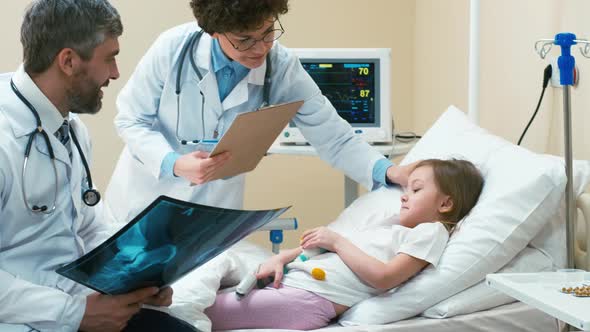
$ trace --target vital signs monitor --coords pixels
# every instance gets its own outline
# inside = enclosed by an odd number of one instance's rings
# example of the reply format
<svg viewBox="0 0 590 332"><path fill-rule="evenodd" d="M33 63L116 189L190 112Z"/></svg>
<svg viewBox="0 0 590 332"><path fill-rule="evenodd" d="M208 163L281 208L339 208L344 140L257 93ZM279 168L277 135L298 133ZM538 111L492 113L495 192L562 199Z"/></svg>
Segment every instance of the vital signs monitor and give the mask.
<svg viewBox="0 0 590 332"><path fill-rule="evenodd" d="M331 103L341 117L352 125L354 133L360 136L370 143L392 143L392 136L393 126L390 103L390 49L380 48L332 48L328 49L308 48L290 49L298 56L304 68L319 87L323 94ZM279 142L301 144L307 143L300 131L291 122L280 135Z"/></svg>

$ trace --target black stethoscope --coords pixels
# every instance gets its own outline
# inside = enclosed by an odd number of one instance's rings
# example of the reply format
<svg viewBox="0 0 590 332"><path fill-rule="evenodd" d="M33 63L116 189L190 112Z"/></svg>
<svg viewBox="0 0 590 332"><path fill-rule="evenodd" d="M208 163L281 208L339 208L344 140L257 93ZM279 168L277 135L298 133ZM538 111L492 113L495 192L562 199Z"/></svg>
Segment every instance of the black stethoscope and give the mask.
<svg viewBox="0 0 590 332"><path fill-rule="evenodd" d="M214 140L209 140L205 139L205 122L204 115L205 97L201 89L198 90L201 96L201 106L202 138L200 139L188 140L180 138L179 134L180 114L180 106L181 82L182 69L188 53L190 51L189 61L193 70L197 75L200 82L204 78L197 67L194 59L194 55L204 31L202 30L198 30L190 35L182 48L179 56L180 62L177 70L176 81L176 87L175 91L177 99L177 111L176 134L177 140L183 145L196 145L202 142L216 141L217 132L214 135ZM270 51L266 58L266 68L263 89L263 104L259 107L269 106L269 100L271 80L271 70Z"/></svg>
<svg viewBox="0 0 590 332"><path fill-rule="evenodd" d="M56 209L56 205L58 189L58 174L55 159L55 155L47 133L43 128L39 114L34 107L21 93L11 79L11 88L17 96L29 109L35 117L37 128L30 133L27 145L25 150L22 174L22 192L24 201L27 208L34 213L39 213L50 214ZM51 210L45 205L40 206L36 205L30 206L27 200L25 178L29 156L34 139L36 134L41 134L46 144L48 151L54 170L55 188L53 204ZM87 177L88 188L82 194L82 199L87 206L95 206L100 200L100 193L93 188L90 170L88 164L74 132L70 125L69 132L83 163Z"/></svg>

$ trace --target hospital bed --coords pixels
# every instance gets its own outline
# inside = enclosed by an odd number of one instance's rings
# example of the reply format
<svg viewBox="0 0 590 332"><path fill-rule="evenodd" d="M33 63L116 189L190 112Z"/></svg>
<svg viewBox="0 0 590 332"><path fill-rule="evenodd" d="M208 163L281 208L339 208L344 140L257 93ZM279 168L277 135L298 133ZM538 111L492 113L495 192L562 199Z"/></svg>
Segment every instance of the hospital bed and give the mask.
<svg viewBox="0 0 590 332"><path fill-rule="evenodd" d="M345 312L340 321L320 330L339 332L350 331L385 332L407 331L412 332L432 330L443 331L559 331L560 323L550 316L495 291L483 284L486 274L498 272L511 273L546 271L566 264L559 256L565 251L566 241L558 235L565 225L563 196L566 180L562 158L532 153L493 135L469 121L463 112L451 106L428 131L408 154L402 163L431 158L462 158L470 160L482 170L486 183L477 205L461 223L450 239L437 268L427 268L394 291L361 302ZM172 313L200 327L198 314L213 303L217 291L220 287L233 286L271 255L270 251L248 243L240 243L226 252L175 285L175 298L171 309ZM330 225L343 227L351 232L358 227L372 227L391 219L382 217L399 213L399 203L402 192L399 188L381 188L359 197ZM583 191L590 182L590 161L580 161L575 168L574 182L578 208L577 228L574 247L576 267L586 270L590 269L590 194ZM459 309L432 315L432 308L457 298L461 299ZM472 295L486 293L496 294L489 297ZM395 323L376 325L369 324L390 321ZM536 252L536 257L526 255L527 251ZM519 261L520 268L510 264ZM484 292L473 293L475 287Z"/></svg>
<svg viewBox="0 0 590 332"><path fill-rule="evenodd" d="M383 325L372 325L344 327L335 324L315 331L326 332L425 332L429 331L444 332L455 332L459 331L480 332L515 331L529 332L559 331L559 323L553 318L527 306L519 302L515 302L492 309L472 314L443 319L433 319L421 317L414 318ZM231 332L279 332L288 330L277 330L260 329L256 330L234 330Z"/></svg>
<svg viewBox="0 0 590 332"><path fill-rule="evenodd" d="M466 315L462 315L441 319L436 319L421 317L417 317L389 324L381 325L358 326L346 327L329 327L321 330L337 332L352 331L377 332L423 332L430 331L445 332L468 331L472 332L483 331L508 331L537 332L550 331L554 332L559 331L560 325L558 321L536 309L530 307L520 302L516 302L487 310Z"/></svg>
<svg viewBox="0 0 590 332"><path fill-rule="evenodd" d="M439 332L470 331L528 331L535 332L548 331L561 331L563 323L548 315L538 310L520 302L515 302L486 310L465 315L461 315L443 319L435 319L423 317L417 317L384 325L359 326L347 327L331 326L320 330L328 332L362 331L369 332L412 332L435 331ZM576 225L575 254L576 268L590 271L590 193L583 193L577 200L578 216Z"/></svg>
<svg viewBox="0 0 590 332"><path fill-rule="evenodd" d="M520 302L514 302L483 311L441 319L428 318L420 316L388 324L380 325L341 326L336 323L316 331L329 332L346 332L350 331L377 332L420 332L431 331L444 332L467 331L489 331L558 332L563 328L563 323L537 309ZM578 213L575 245L575 254L576 268L590 270L590 232L590 193L583 193L577 200ZM275 330L259 329L257 330L235 330L239 331L258 331L262 332L271 331L279 332L283 330Z"/></svg>
<svg viewBox="0 0 590 332"><path fill-rule="evenodd" d="M534 308L520 302L512 302L489 309L471 313L441 319L418 316L388 324L376 325L341 326L336 322L324 328L317 330L324 332L345 332L352 331L375 332L392 332L455 331L509 331L554 332L561 331L564 324L556 319ZM185 302L186 306L181 303L179 307L175 309L178 316L193 322L204 317L194 317L195 313L211 304L207 304L200 302L208 291L208 298L214 297L216 292L219 287L235 285L241 278L260 262L270 257L271 253L268 249L243 241L230 249L229 254L236 257L235 261L240 262L240 268L230 267L227 259L223 260L223 268L215 267L204 268L203 278L199 279L200 284L190 280L175 285L175 295L192 292L179 300ZM577 200L578 214L575 247L575 259L577 268L589 270L590 266L590 239L589 235L590 225L590 193L582 193ZM249 331L282 331L258 329ZM227 271L234 269L232 275L227 275ZM184 309L186 315L181 314Z"/></svg>

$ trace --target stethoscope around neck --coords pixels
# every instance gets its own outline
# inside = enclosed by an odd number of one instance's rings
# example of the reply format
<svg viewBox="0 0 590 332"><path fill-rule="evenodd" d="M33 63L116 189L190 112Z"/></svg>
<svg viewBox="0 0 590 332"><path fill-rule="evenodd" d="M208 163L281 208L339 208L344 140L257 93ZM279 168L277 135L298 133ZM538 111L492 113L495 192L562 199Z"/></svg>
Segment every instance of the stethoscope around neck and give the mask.
<svg viewBox="0 0 590 332"><path fill-rule="evenodd" d="M31 132L25 150L22 174L22 191L24 202L27 208L34 213L39 213L50 214L54 212L56 208L58 189L58 175L54 152L47 133L43 128L39 114L34 107L22 94L18 89L12 80L10 83L12 89L17 96L28 108L34 116L36 121L36 129ZM54 172L54 187L55 185L53 204L51 208L46 205L36 205L30 206L27 198L25 180L27 167L33 142L37 134L41 135L45 141L50 159L51 159ZM90 170L84 154L81 148L78 140L71 126L70 125L69 132L71 137L81 158L86 173L88 188L82 194L82 201L88 206L95 206L100 200L100 193L93 188Z"/></svg>
<svg viewBox="0 0 590 332"><path fill-rule="evenodd" d="M197 74L199 81L202 81L203 77L194 60L194 55L204 31L200 29L199 31L193 32L187 39L181 50L179 57L179 65L177 70L175 91L176 97L177 114L176 129L176 137L180 144L185 145L196 145L210 140L205 139L205 120L204 115L205 97L203 91L199 88L199 92L201 96L201 111L202 133L201 139L197 139L189 140L180 138L179 134L180 118L180 105L181 83L181 78L183 66L189 52L190 52L189 59L190 64L194 72ZM271 70L270 51L266 58L266 68L263 89L263 104L259 107L269 106L269 100L271 81ZM217 131L216 129L213 139L217 139Z"/></svg>

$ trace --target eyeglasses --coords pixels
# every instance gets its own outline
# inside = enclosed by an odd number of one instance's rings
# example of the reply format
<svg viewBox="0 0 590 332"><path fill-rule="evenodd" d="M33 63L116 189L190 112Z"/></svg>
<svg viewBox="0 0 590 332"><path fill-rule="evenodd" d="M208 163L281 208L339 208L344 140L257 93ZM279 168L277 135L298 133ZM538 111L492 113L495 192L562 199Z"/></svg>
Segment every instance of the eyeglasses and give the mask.
<svg viewBox="0 0 590 332"><path fill-rule="evenodd" d="M223 34L235 50L242 52L248 50L254 46L257 42L261 41L266 43L270 43L280 38L285 32L278 18L276 20L279 24L280 29L274 29L268 32L260 39L256 39L247 37L247 38L241 40L235 44L224 32Z"/></svg>

